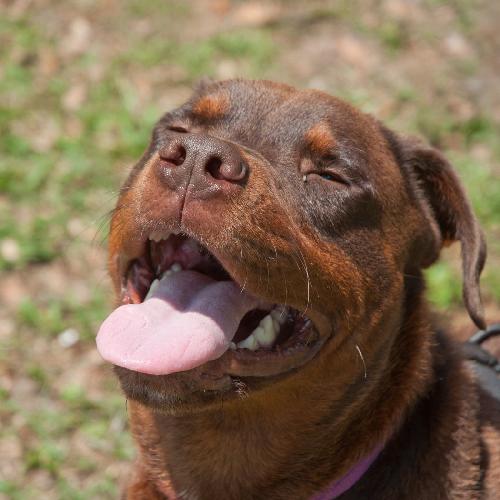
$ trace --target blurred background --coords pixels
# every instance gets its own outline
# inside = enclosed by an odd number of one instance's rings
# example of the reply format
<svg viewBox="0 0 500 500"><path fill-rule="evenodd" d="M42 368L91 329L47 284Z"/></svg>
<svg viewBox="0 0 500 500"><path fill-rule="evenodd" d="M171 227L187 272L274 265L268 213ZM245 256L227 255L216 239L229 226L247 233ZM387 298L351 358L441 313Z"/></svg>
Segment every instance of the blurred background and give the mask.
<svg viewBox="0 0 500 500"><path fill-rule="evenodd" d="M280 80L303 87L315 87L347 99L399 131L419 134L445 152L459 171L489 240L489 259L483 281L483 291L489 316L500 314L500 3L495 0L238 1L114 0L14 0L0 3L0 499L64 499L117 498L119 482L125 477L134 451L127 431L125 402L109 367L102 362L93 344L97 327L113 305L106 273L106 230L119 185L147 145L152 124L165 111L183 102L189 96L191 85L204 75L222 79L239 76ZM452 328L474 330L461 305L459 249L455 244L428 273L430 298Z"/></svg>

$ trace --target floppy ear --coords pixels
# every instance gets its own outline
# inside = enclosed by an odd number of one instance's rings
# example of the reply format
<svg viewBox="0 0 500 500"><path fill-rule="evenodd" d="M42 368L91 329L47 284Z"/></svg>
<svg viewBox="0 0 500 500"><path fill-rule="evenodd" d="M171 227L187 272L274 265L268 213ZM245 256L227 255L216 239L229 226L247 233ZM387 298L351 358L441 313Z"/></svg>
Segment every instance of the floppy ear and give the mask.
<svg viewBox="0 0 500 500"><path fill-rule="evenodd" d="M432 217L435 221L430 221L436 234L435 222L438 228L437 243L439 248L455 241L460 241L461 247L463 282L463 296L465 304L471 318L478 327L482 329L486 327L483 308L480 295L479 280L486 258L486 246L483 234L462 186L451 165L438 150L424 145L416 139L396 137L392 132L386 136L393 147L397 144L399 160L402 167L407 173L411 186L427 217ZM425 264L429 265L436 259L437 255Z"/></svg>

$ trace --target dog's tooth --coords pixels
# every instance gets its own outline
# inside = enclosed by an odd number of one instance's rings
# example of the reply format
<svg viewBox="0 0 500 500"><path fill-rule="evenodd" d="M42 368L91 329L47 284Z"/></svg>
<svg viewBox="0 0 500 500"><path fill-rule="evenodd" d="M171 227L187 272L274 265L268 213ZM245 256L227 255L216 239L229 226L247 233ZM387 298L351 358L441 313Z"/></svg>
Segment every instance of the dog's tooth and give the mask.
<svg viewBox="0 0 500 500"><path fill-rule="evenodd" d="M248 349L254 351L258 349L259 345L259 344L253 334L248 337L242 341L237 344L238 349L239 348Z"/></svg>
<svg viewBox="0 0 500 500"><path fill-rule="evenodd" d="M275 309L273 309L270 313L271 317L276 321L279 323L280 323L280 319L281 315L279 311Z"/></svg>
<svg viewBox="0 0 500 500"><path fill-rule="evenodd" d="M253 335L260 344L260 340L264 338L266 333L265 329L259 324L253 331L251 335Z"/></svg>
<svg viewBox="0 0 500 500"><path fill-rule="evenodd" d="M148 300L157 289L159 285L159 279L155 279L151 284L148 292L144 300Z"/></svg>
<svg viewBox="0 0 500 500"><path fill-rule="evenodd" d="M259 325L252 333L252 335L256 340L260 346L267 347L271 345L273 343L274 339L274 334L269 335L269 332Z"/></svg>
<svg viewBox="0 0 500 500"><path fill-rule="evenodd" d="M272 317L268 313L260 322L260 326L262 326L265 330L270 331L274 331L272 319Z"/></svg>
<svg viewBox="0 0 500 500"><path fill-rule="evenodd" d="M267 315L261 320L259 325L252 333L260 345L264 347L268 347L273 344L277 336L279 329L276 331L273 320L271 316Z"/></svg>
<svg viewBox="0 0 500 500"><path fill-rule="evenodd" d="M285 321L286 319L286 312L284 308L283 307L280 307L273 309L270 314L272 318L278 321L281 326Z"/></svg>
<svg viewBox="0 0 500 500"><path fill-rule="evenodd" d="M149 235L149 239L156 242L159 242L165 239L169 239L168 238L170 235L170 233L166 233L161 231L154 231Z"/></svg>
<svg viewBox="0 0 500 500"><path fill-rule="evenodd" d="M174 263L170 268L171 271L175 273L176 272L178 272L182 270L182 266L178 263Z"/></svg>
<svg viewBox="0 0 500 500"><path fill-rule="evenodd" d="M229 349L234 350L238 349L237 348L236 344L233 342L232 341L229 345Z"/></svg>
<svg viewBox="0 0 500 500"><path fill-rule="evenodd" d="M171 275L172 273L173 275L173 271L169 269L167 270L161 275L160 280L162 280Z"/></svg>
<svg viewBox="0 0 500 500"><path fill-rule="evenodd" d="M273 322L274 330L278 333L280 331L281 325L278 319L273 318L272 320Z"/></svg>

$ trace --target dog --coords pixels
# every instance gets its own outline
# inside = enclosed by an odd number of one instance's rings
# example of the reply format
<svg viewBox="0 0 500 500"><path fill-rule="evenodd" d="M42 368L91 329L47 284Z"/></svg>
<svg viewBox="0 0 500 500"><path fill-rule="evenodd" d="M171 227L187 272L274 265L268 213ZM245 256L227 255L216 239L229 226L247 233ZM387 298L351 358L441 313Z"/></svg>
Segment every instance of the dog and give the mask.
<svg viewBox="0 0 500 500"><path fill-rule="evenodd" d="M371 116L328 94L267 81L233 80L201 83L186 103L163 116L155 126L149 146L123 186L110 224L109 267L119 306L103 323L96 338L101 357L113 364L128 402L128 416L139 454L123 497L129 499L344 499L495 499L500 489L500 402L482 383L472 363L464 359L459 345L434 328L424 295L423 271L438 259L442 247L457 241L461 245L464 305L476 326L486 328L478 281L487 256L483 235L454 169L440 152L417 140L397 135Z"/></svg>

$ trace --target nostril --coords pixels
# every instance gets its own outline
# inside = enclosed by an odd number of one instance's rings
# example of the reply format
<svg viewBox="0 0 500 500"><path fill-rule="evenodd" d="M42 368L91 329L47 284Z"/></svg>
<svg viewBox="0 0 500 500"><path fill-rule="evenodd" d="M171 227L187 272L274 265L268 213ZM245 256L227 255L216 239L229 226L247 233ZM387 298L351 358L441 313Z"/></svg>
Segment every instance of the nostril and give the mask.
<svg viewBox="0 0 500 500"><path fill-rule="evenodd" d="M222 161L219 157L215 156L211 156L208 160L205 167L206 171L214 178L220 180L225 178L221 171Z"/></svg>
<svg viewBox="0 0 500 500"><path fill-rule="evenodd" d="M212 178L219 180L233 181L239 181L243 179L246 173L246 168L241 162L233 161L224 161L217 156L212 156L207 160L205 167L206 172L210 174Z"/></svg>
<svg viewBox="0 0 500 500"><path fill-rule="evenodd" d="M245 177L246 173L246 167L243 163L239 162L228 162L221 165L220 170L221 177L227 180L234 181L241 181Z"/></svg>
<svg viewBox="0 0 500 500"><path fill-rule="evenodd" d="M160 151L159 155L162 160L173 164L179 166L183 164L185 160L186 156L186 149L182 145L178 144L172 146L165 150Z"/></svg>

